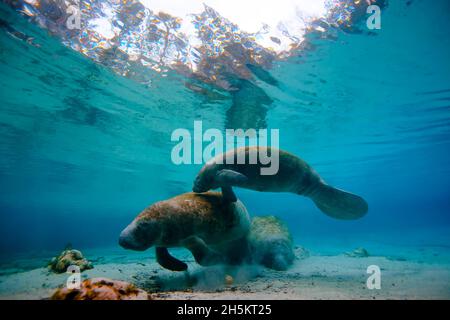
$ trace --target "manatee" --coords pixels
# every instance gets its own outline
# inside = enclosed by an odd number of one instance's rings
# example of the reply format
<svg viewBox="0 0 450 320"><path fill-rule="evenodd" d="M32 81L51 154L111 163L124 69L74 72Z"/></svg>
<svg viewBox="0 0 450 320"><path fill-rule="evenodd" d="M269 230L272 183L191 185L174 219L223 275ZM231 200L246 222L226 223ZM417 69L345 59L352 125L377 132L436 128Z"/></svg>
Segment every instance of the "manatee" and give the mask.
<svg viewBox="0 0 450 320"><path fill-rule="evenodd" d="M198 174L194 182L193 192L200 193L223 186L233 186L265 192L288 192L293 193L311 198L317 207L327 215L337 219L351 220L360 218L368 212L368 206L365 200L360 196L338 189L327 184L310 165L298 157L285 151L268 147L243 147L234 149L213 158L205 164ZM274 154L279 153L278 172L272 175L262 175L260 170L267 166L258 161L251 163L249 155L254 155L259 153L266 154L270 157ZM238 159L246 159L238 164ZM231 165L229 158L234 160Z"/></svg>
<svg viewBox="0 0 450 320"><path fill-rule="evenodd" d="M281 271L286 269L293 263L295 256L292 237L287 227L279 218L272 216L265 216L263 217L254 217L252 220L251 228L247 238L249 245L249 250L251 257L252 263L261 264L268 268Z"/></svg>
<svg viewBox="0 0 450 320"><path fill-rule="evenodd" d="M119 240L119 244L126 249L142 251L154 246L156 247L156 259L161 266L167 269L175 271L183 271L187 269L187 264L169 255L168 248L175 247L185 247L192 253L197 263L204 266L222 263L233 263L241 257L245 257L245 254L232 254L233 248L238 248L250 229L250 220L248 212L242 202L237 199L229 186L222 189L223 194L215 192L182 194L164 201L157 202L144 210L122 231Z"/></svg>

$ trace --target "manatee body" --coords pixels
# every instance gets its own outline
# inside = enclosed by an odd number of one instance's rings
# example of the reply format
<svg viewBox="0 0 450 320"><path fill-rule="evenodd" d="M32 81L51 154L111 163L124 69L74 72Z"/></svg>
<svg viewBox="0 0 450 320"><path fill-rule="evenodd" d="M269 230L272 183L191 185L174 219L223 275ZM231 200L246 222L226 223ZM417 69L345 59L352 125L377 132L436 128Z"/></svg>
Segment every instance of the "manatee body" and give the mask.
<svg viewBox="0 0 450 320"><path fill-rule="evenodd" d="M198 174L194 182L193 191L200 193L223 186L235 186L265 192L288 192L293 193L311 198L319 209L326 214L334 218L347 220L360 218L368 212L368 206L365 200L359 196L333 187L325 183L315 170L299 157L285 151L268 147L244 147L231 150L215 157L206 163ZM260 153L267 154L275 162L274 155L278 154L278 170L276 174L268 175L261 174L261 169L267 166L258 161L252 165L249 160L255 155ZM238 163L238 159L245 159L245 163ZM228 160L233 159L233 164Z"/></svg>
<svg viewBox="0 0 450 320"><path fill-rule="evenodd" d="M250 231L247 237L252 263L264 265L265 267L276 270L285 270L293 263L295 256L292 237L286 225L279 219L273 216L266 216L262 217L253 217Z"/></svg>
<svg viewBox="0 0 450 320"><path fill-rule="evenodd" d="M167 200L158 202L145 209L122 232L119 239L119 243L123 248L142 251L154 246L156 247L156 259L165 268L176 271L182 271L188 269L186 264L174 258L168 253L167 248L176 247L184 247L191 251L196 261L201 265L207 265L231 262L223 259L229 254L222 255L221 251L232 247L232 243L237 245L248 233L250 226L250 219L247 211L242 202L236 199L232 202L220 193L213 192L201 193L186 193Z"/></svg>

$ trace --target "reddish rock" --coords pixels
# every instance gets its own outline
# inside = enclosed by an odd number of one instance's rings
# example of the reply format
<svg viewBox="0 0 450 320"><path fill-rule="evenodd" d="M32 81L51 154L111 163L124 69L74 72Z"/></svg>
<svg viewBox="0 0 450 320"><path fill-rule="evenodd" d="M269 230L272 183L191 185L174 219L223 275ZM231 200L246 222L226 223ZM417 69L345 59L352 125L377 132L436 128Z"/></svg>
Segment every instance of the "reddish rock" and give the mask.
<svg viewBox="0 0 450 320"><path fill-rule="evenodd" d="M84 280L81 284L80 289L73 289L63 288L57 289L51 297L52 300L147 300L151 298L145 291L140 289L129 283L123 281L113 280L105 278L95 278Z"/></svg>

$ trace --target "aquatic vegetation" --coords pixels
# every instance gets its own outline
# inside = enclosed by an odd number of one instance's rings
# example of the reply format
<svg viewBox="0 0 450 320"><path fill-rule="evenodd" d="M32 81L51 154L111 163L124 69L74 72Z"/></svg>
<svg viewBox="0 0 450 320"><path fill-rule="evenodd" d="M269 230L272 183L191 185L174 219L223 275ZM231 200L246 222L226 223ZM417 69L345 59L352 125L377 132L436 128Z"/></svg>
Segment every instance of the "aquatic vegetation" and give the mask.
<svg viewBox="0 0 450 320"><path fill-rule="evenodd" d="M113 280L105 278L95 278L91 279L87 279L82 282L79 289L58 288L51 297L52 300L146 300L150 299L149 294L145 291L138 288L132 284L123 281Z"/></svg>
<svg viewBox="0 0 450 320"><path fill-rule="evenodd" d="M75 266L79 267L81 272L85 270L91 269L94 267L92 263L85 258L81 252L81 251L73 249L67 249L62 251L60 255L56 257L52 258L48 265L48 269L56 273L62 273L66 272L69 266Z"/></svg>

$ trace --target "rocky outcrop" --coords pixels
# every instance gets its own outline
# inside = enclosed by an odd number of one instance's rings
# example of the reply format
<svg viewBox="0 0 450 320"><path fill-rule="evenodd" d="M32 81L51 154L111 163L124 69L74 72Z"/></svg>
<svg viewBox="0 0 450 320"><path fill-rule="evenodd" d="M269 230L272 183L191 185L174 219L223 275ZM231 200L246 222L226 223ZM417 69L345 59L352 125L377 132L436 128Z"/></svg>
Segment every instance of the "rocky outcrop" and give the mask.
<svg viewBox="0 0 450 320"><path fill-rule="evenodd" d="M56 290L54 294L51 296L51 300L147 300L151 297L143 290L138 288L132 284L123 281L113 280L105 278L94 278L85 280L82 282L79 289L69 289L65 287Z"/></svg>
<svg viewBox="0 0 450 320"><path fill-rule="evenodd" d="M295 258L300 260L308 258L310 256L310 252L305 248L301 246L296 246L294 250Z"/></svg>
<svg viewBox="0 0 450 320"><path fill-rule="evenodd" d="M369 257L369 255L368 251L364 248L360 247L351 252L347 252L344 254L350 257L360 258Z"/></svg>
<svg viewBox="0 0 450 320"><path fill-rule="evenodd" d="M48 269L56 273L62 273L66 272L69 266L74 265L79 267L81 272L88 269L92 269L93 265L91 262L84 258L82 253L78 250L71 249L67 249L62 251L60 255L56 257L52 258L48 265Z"/></svg>

